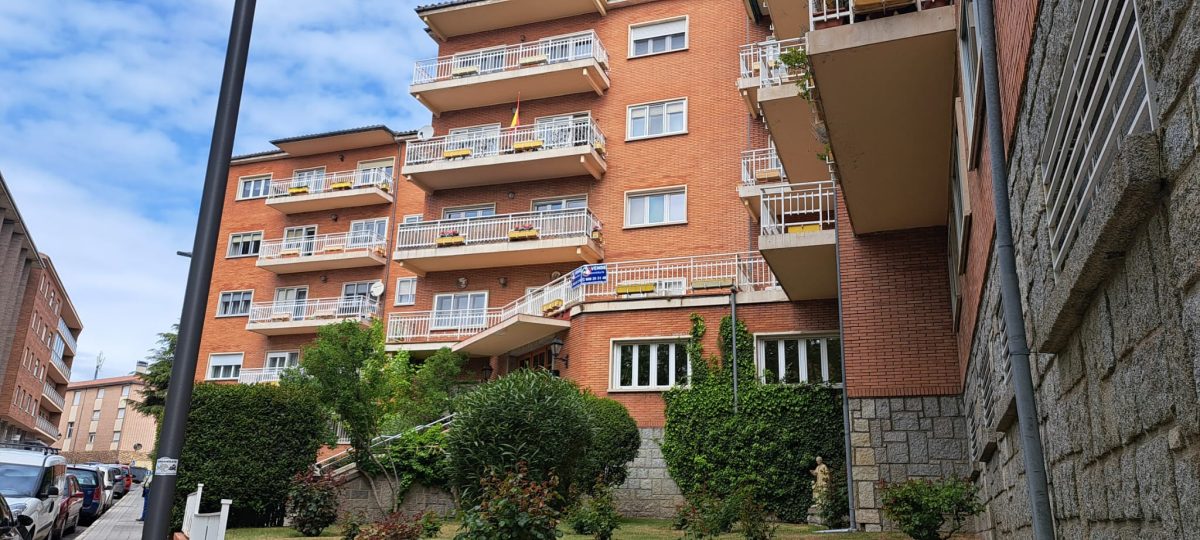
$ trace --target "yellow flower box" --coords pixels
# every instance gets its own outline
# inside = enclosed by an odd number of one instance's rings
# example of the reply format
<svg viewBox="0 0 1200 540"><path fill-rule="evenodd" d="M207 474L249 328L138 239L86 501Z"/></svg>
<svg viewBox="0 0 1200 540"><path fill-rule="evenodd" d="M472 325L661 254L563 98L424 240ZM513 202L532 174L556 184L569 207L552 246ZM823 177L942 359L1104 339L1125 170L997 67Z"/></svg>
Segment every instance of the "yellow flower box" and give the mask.
<svg viewBox="0 0 1200 540"><path fill-rule="evenodd" d="M444 151L443 156L446 159L453 159L458 158L469 157L472 153L471 148L463 148L459 149L449 150Z"/></svg>
<svg viewBox="0 0 1200 540"><path fill-rule="evenodd" d="M338 182L334 182L330 186L332 190L346 190L352 188L352 182L348 181L340 181Z"/></svg>
<svg viewBox="0 0 1200 540"><path fill-rule="evenodd" d="M528 56L520 59L519 62L521 66L530 66L544 64L548 62L548 57L543 54L538 55Z"/></svg>
<svg viewBox="0 0 1200 540"><path fill-rule="evenodd" d="M629 284L617 285L616 290L617 294L621 295L634 294L651 293L656 290L656 284L652 283L637 283L635 284Z"/></svg>
<svg viewBox="0 0 1200 540"><path fill-rule="evenodd" d="M539 235L539 230L535 229L530 230L509 230L508 237L510 241L519 241L524 240L537 239Z"/></svg>
<svg viewBox="0 0 1200 540"><path fill-rule="evenodd" d="M550 314L557 311L563 307L564 303L562 299L557 299L542 305L542 314Z"/></svg>
<svg viewBox="0 0 1200 540"><path fill-rule="evenodd" d="M787 226L787 233L792 234L799 234L815 232L819 232L823 229L820 224L804 224L800 225L791 225Z"/></svg>
<svg viewBox="0 0 1200 540"><path fill-rule="evenodd" d="M456 246L465 244L465 237L460 235L458 236L454 236L440 237L436 239L436 243L437 247Z"/></svg>
<svg viewBox="0 0 1200 540"><path fill-rule="evenodd" d="M520 141L513 144L514 151L521 152L540 149L544 145L544 141L537 139L539 140Z"/></svg>
<svg viewBox="0 0 1200 540"><path fill-rule="evenodd" d="M454 77L461 77L473 75L478 74L480 70L478 66L461 66L453 69L451 75Z"/></svg>
<svg viewBox="0 0 1200 540"><path fill-rule="evenodd" d="M782 171L777 168L771 168L769 169L760 169L755 172L755 179L758 181L776 181L782 179Z"/></svg>
<svg viewBox="0 0 1200 540"><path fill-rule="evenodd" d="M305 194L309 193L309 188L306 186L299 186L295 187L290 187L288 190L289 195Z"/></svg>
<svg viewBox="0 0 1200 540"><path fill-rule="evenodd" d="M733 287L733 278L705 278L692 281L692 288L696 290L723 289L729 289Z"/></svg>

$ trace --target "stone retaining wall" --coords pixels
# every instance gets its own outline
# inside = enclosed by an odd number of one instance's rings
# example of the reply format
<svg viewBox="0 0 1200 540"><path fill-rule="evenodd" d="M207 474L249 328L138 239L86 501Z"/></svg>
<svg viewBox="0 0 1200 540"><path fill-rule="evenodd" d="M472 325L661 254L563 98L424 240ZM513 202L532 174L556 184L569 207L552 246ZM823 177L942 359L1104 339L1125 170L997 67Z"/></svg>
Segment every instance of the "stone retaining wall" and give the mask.
<svg viewBox="0 0 1200 540"><path fill-rule="evenodd" d="M667 466L661 450L661 442L664 432L663 428L640 428L641 446L637 456L629 467L629 474L625 483L616 489L614 493L618 510L624 517L640 517L669 518L675 516L676 508L685 501L679 489L667 471Z"/></svg>

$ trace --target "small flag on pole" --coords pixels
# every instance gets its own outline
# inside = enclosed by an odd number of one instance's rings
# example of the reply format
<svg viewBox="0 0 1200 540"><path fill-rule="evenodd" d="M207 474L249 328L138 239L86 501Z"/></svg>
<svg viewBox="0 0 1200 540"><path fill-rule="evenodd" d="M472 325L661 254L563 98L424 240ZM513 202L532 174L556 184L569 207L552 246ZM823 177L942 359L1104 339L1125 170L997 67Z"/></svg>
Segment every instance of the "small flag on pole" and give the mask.
<svg viewBox="0 0 1200 540"><path fill-rule="evenodd" d="M518 93L516 105L511 123L509 128L514 128L518 126L520 122L520 93Z"/></svg>

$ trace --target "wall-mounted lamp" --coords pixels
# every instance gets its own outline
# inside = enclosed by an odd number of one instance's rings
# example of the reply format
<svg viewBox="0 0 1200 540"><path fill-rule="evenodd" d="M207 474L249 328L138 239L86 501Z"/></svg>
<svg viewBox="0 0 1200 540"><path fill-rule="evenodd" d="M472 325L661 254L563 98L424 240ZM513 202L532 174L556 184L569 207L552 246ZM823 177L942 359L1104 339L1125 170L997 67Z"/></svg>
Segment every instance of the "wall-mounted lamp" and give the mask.
<svg viewBox="0 0 1200 540"><path fill-rule="evenodd" d="M556 372L555 368L556 362L561 361L563 367L568 368L568 357L565 356L559 357L564 345L563 341L560 338L556 337L548 344L548 349L550 354L551 366L551 371Z"/></svg>
<svg viewBox="0 0 1200 540"><path fill-rule="evenodd" d="M516 195L514 191L510 191L508 192L507 193L507 197L510 199L514 199Z"/></svg>
<svg viewBox="0 0 1200 540"><path fill-rule="evenodd" d="M327 275L321 275L319 278L322 283L323 283L327 282L328 278Z"/></svg>
<svg viewBox="0 0 1200 540"><path fill-rule="evenodd" d="M551 280L555 280L559 279L562 275L562 272L558 271L553 271L550 275Z"/></svg>
<svg viewBox="0 0 1200 540"><path fill-rule="evenodd" d="M497 279L499 283L502 288L508 286L508 278L506 277L501 277Z"/></svg>
<svg viewBox="0 0 1200 540"><path fill-rule="evenodd" d="M486 382L490 380L495 370L489 364L481 369L482 378L482 382Z"/></svg>
<svg viewBox="0 0 1200 540"><path fill-rule="evenodd" d="M337 222L339 218L339 215L336 213L332 213L331 215L330 213L330 218L333 222Z"/></svg>
<svg viewBox="0 0 1200 540"><path fill-rule="evenodd" d="M461 277L457 279L457 284L460 289L464 289L467 287L468 283L468 279L465 277Z"/></svg>
<svg viewBox="0 0 1200 540"><path fill-rule="evenodd" d="M345 162L345 155L341 153L339 153L338 156L339 161Z"/></svg>

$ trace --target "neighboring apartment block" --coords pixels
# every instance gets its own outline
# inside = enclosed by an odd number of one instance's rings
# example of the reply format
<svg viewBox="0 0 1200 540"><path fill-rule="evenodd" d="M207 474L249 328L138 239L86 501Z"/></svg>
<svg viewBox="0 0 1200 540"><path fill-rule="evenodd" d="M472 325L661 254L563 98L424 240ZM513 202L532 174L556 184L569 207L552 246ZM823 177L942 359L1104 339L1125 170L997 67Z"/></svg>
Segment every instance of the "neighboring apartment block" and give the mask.
<svg viewBox="0 0 1200 540"><path fill-rule="evenodd" d="M62 450L62 454L73 462L92 462L134 464L148 467L156 439L156 423L154 418L137 412L133 405L141 399L143 384L136 375L75 382L68 386L66 411L58 425L63 437L53 446Z"/></svg>
<svg viewBox="0 0 1200 540"><path fill-rule="evenodd" d="M60 434L57 426L64 407L64 394L77 348L77 339L82 328L79 317L49 256L39 253L34 245L7 186L0 176L0 214L4 215L0 229L0 436L5 441L34 440L49 444L57 440Z"/></svg>

